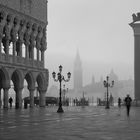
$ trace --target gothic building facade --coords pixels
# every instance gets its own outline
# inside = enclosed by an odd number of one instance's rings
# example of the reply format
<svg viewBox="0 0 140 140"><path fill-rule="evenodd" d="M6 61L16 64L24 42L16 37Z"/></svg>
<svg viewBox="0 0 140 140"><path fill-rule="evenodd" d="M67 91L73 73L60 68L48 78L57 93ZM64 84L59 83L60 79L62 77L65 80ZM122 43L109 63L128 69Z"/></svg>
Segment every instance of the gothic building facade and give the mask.
<svg viewBox="0 0 140 140"><path fill-rule="evenodd" d="M34 107L34 100L35 88L37 88L39 92L39 96L40 106L45 106L45 95L47 90L48 84L48 69L44 69L44 54L47 47L46 38L47 16L47 0L0 0L0 108L3 101L3 107L8 108L9 89L10 89L12 85L15 92L15 99L16 97L15 105L17 109L22 107L22 93L24 86L24 80L26 80L28 85L27 85L30 95L30 107ZM3 91L3 100L1 97L1 91ZM13 85L10 84L12 80ZM37 87L35 86L37 82Z"/></svg>

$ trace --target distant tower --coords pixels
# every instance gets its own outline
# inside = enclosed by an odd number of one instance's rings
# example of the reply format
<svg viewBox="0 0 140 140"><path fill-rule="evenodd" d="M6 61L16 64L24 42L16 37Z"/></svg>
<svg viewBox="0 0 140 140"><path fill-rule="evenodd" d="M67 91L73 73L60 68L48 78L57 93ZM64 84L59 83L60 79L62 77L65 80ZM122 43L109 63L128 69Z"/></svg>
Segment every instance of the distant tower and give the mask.
<svg viewBox="0 0 140 140"><path fill-rule="evenodd" d="M77 90L81 89L83 86L83 76L82 63L80 57L78 49L77 52L74 64L74 89Z"/></svg>
<svg viewBox="0 0 140 140"><path fill-rule="evenodd" d="M92 83L94 86L95 82L95 78L96 77L92 76Z"/></svg>
<svg viewBox="0 0 140 140"><path fill-rule="evenodd" d="M137 13L137 15L133 14L132 16L133 18L133 22L129 24L133 29L134 33L134 88L135 98L136 100L140 100L140 13Z"/></svg>

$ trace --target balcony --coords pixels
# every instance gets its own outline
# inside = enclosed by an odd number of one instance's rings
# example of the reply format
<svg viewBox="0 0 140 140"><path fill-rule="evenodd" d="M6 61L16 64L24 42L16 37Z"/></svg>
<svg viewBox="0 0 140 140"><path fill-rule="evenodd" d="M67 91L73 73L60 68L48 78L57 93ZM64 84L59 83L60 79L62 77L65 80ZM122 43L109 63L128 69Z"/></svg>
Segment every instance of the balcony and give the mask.
<svg viewBox="0 0 140 140"><path fill-rule="evenodd" d="M23 57L15 56L11 55L1 54L0 63L5 63L5 64L18 66L21 67L19 66L24 67L26 66L27 69L27 67L32 68L38 68L36 69L44 68L44 62L35 60L29 59Z"/></svg>

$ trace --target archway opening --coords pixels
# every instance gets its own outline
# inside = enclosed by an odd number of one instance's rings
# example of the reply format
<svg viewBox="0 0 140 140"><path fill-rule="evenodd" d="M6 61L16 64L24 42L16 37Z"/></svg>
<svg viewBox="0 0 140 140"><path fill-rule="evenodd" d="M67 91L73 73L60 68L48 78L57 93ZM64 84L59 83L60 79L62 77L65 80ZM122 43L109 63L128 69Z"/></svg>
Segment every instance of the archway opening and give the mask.
<svg viewBox="0 0 140 140"><path fill-rule="evenodd" d="M11 105L12 108L16 106L16 93L14 89L14 84L12 80L10 80L10 85L9 94L9 98L7 99L12 98L12 107Z"/></svg>

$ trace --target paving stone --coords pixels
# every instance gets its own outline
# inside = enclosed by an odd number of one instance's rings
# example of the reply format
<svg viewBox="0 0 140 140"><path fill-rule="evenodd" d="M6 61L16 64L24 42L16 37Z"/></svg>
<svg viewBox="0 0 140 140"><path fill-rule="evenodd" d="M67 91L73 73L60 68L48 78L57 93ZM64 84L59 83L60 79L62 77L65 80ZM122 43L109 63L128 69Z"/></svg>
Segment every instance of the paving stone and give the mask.
<svg viewBox="0 0 140 140"><path fill-rule="evenodd" d="M23 109L19 110L11 109L6 110L2 109L0 111L0 140L46 140L44 139L51 140L119 140L140 140L140 107L132 107L130 111L130 116L127 118L125 106L120 109L116 107L112 107L108 110L103 107L95 107L91 106L86 108L78 107L64 107L65 113L56 113L58 107L52 107L28 109Z"/></svg>

